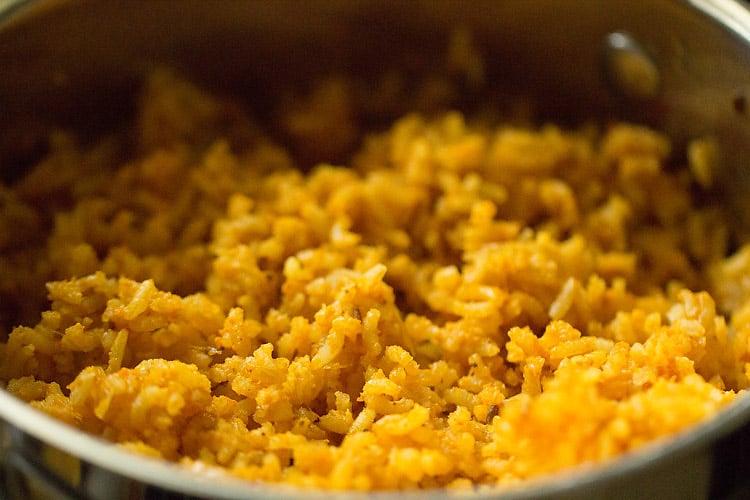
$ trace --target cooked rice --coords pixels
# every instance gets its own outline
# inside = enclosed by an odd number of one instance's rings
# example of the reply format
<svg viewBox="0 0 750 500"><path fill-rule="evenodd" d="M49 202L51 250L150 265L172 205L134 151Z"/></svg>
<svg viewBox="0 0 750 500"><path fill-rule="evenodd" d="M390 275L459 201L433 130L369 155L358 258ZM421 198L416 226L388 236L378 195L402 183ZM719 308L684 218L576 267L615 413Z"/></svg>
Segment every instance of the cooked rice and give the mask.
<svg viewBox="0 0 750 500"><path fill-rule="evenodd" d="M714 146L707 138L689 148L690 168L673 168L670 141L658 132L626 123L598 129L524 128L468 118L454 112L431 118L411 113L384 132L370 134L346 167L322 164L303 174L290 155L229 102L212 97L168 72L158 72L147 82L134 135L134 154L122 161L115 137L85 148L63 133L52 137L52 151L16 185L0 189L0 297L27 326L14 327L0 348L0 376L9 392L63 421L135 451L186 464L214 465L242 478L321 488L371 490L506 484L612 458L712 417L748 386L750 325L750 245L729 256L730 231L721 208L699 203L697 193L711 185ZM357 142L346 80L328 80L304 106L290 107L281 121L290 138L312 155L344 152ZM50 306L37 322L40 297L45 282Z"/></svg>

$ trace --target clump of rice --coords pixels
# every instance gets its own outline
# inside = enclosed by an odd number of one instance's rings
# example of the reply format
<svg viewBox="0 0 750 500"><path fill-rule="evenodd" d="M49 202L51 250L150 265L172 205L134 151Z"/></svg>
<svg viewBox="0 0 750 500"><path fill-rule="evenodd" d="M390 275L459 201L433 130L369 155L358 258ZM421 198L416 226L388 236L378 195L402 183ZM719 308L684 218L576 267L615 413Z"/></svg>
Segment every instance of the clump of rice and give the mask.
<svg viewBox="0 0 750 500"><path fill-rule="evenodd" d="M322 164L303 174L280 145L235 107L161 71L147 83L135 132L134 154L123 161L110 139L86 149L64 134L53 136L51 153L14 187L0 189L0 225L17 236L0 240L0 292L29 326L14 327L0 347L0 375L8 391L62 421L136 451L186 464L214 465L242 478L321 488L366 490L501 485L604 460L681 431L717 413L749 385L750 246L728 256L730 232L720 208L699 204L691 194L711 184L706 142L693 146L690 168L670 169L671 143L658 132L628 124L568 131L550 125L536 129L470 120L455 112L433 117L406 115L384 132L370 134L346 167ZM303 105L289 108L282 121L296 138L323 151L352 147L350 100L345 81L329 81ZM49 306L36 321L39 292L45 282Z"/></svg>

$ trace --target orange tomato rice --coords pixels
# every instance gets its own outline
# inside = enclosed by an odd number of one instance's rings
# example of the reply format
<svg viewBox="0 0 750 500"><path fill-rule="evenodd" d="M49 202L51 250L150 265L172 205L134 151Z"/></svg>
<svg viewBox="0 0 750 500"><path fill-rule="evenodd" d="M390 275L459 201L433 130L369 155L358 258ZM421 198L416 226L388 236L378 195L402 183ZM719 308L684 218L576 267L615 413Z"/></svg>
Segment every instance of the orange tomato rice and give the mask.
<svg viewBox="0 0 750 500"><path fill-rule="evenodd" d="M369 133L345 166L321 164L303 172L287 149L228 101L213 96L162 70L147 81L125 158L118 137L84 146L65 133L53 134L51 152L14 185L0 187L0 299L14 311L0 346L0 377L6 390L53 417L133 451L188 465L214 466L240 478L328 489L372 490L503 485L606 460L687 429L716 414L748 386L750 326L750 246L731 247L732 232L722 208L706 202L715 153L709 140L693 142L680 169L668 138L655 131L627 123L565 131L555 126L525 127L448 112L435 116L407 114L385 131ZM331 80L303 107L288 110L283 126L308 151L346 151L359 141L346 107L346 82Z"/></svg>

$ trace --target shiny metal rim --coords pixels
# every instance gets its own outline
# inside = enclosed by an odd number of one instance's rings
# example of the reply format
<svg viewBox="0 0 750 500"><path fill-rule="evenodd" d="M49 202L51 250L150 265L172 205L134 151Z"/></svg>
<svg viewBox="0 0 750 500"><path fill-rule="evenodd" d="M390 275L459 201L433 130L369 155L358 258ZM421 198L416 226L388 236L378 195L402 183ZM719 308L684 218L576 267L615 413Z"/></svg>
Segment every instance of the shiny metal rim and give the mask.
<svg viewBox="0 0 750 500"><path fill-rule="evenodd" d="M0 417L17 429L90 463L130 478L177 492L215 498L275 498L279 499L326 498L432 498L436 492L382 492L359 494L301 490L286 486L251 483L210 471L198 473L170 463L145 457L137 457L112 444L63 424L34 409L0 389ZM637 473L674 456L684 456L703 448L743 426L750 420L750 395L744 393L728 408L716 417L671 439L659 441L611 462L561 475L526 483L518 490L481 489L472 498L498 498L523 500L537 498L548 498L606 483L617 477ZM750 13L744 5L734 0L687 0L690 5L733 33L744 43L750 45ZM0 25L33 6L35 0L0 0Z"/></svg>

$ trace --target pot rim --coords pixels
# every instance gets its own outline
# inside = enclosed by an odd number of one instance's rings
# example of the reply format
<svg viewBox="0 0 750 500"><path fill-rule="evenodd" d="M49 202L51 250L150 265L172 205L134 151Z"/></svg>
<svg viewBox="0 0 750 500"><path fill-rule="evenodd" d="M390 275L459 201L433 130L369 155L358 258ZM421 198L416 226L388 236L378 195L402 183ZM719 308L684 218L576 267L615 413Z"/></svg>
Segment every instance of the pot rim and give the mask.
<svg viewBox="0 0 750 500"><path fill-rule="evenodd" d="M138 455L119 446L65 424L37 410L0 388L0 418L13 428L91 464L128 478L189 495L219 498L331 499L346 498L386 499L391 498L436 498L436 493L454 496L450 491L435 490L413 491L380 491L365 493L346 491L311 490L282 484L245 481L227 474L217 468L178 465L164 460ZM599 464L581 466L513 486L477 488L471 498L500 498L508 500L526 500L553 497L574 492L581 494L617 478L629 476L672 458L685 456L706 449L713 443L750 422L750 393L741 390L736 400L714 417L674 435L652 442L638 449ZM686 0L693 8L731 32L750 48L750 11L737 0ZM0 29L41 4L57 4L60 0L47 2L32 0L0 0ZM466 496L466 492L457 492L461 496Z"/></svg>

